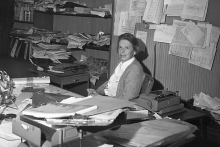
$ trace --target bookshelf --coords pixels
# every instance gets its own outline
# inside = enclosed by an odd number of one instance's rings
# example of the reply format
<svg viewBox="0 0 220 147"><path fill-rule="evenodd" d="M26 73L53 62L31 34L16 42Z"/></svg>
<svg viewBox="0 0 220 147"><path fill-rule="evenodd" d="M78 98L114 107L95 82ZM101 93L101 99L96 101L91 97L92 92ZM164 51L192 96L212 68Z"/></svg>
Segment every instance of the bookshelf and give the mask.
<svg viewBox="0 0 220 147"><path fill-rule="evenodd" d="M33 18L34 8L33 10L34 5L34 1L32 0L17 0L15 1L14 14L14 21L20 23L25 23L32 24L33 22Z"/></svg>

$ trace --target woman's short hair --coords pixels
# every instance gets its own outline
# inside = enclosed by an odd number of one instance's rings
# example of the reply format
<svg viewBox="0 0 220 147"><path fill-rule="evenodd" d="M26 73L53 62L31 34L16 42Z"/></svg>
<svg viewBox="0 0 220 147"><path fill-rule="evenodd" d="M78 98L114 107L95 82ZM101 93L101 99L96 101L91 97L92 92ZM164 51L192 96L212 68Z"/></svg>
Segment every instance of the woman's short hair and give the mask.
<svg viewBox="0 0 220 147"><path fill-rule="evenodd" d="M132 45L135 52L136 50L136 53L138 53L140 49L139 50L139 45L138 40L133 34L127 33L123 33L125 34L121 34L118 39L118 44L119 46L119 42L122 40L126 40L130 42Z"/></svg>

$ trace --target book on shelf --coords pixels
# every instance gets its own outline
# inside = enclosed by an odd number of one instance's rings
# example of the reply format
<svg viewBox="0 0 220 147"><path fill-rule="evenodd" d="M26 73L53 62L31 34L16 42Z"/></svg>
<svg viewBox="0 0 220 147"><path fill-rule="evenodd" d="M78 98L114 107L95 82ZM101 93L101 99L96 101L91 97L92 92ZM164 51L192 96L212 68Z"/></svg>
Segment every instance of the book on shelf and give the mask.
<svg viewBox="0 0 220 147"><path fill-rule="evenodd" d="M24 1L18 1L15 6L14 11L15 12L14 19L17 20L22 21L33 22L33 10L34 12L33 8L34 6L32 2L26 1L28 2Z"/></svg>
<svg viewBox="0 0 220 147"><path fill-rule="evenodd" d="M60 118L74 116L76 114L84 114L91 111L96 110L98 107L95 105L79 105L71 104L53 103L49 103L40 106L36 108L31 108L23 111L22 113L23 115L27 115L32 116L38 118Z"/></svg>

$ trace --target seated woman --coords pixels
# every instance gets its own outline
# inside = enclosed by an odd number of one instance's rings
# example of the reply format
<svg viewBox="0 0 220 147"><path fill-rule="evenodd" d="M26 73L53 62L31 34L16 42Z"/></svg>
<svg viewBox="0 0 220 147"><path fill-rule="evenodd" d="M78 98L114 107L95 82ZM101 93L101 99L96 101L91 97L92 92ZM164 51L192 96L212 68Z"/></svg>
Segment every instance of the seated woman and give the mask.
<svg viewBox="0 0 220 147"><path fill-rule="evenodd" d="M133 35L129 33L125 33L125 34L120 35L118 41L118 49L117 49L120 60L120 61L115 70L113 74L108 81L103 84L96 90L92 89L88 89L88 94L91 95L95 94L104 95L124 100L129 100L138 97L139 94L142 86L145 76L143 69L140 63L136 60L137 59L133 56L139 52L139 48L138 39Z"/></svg>

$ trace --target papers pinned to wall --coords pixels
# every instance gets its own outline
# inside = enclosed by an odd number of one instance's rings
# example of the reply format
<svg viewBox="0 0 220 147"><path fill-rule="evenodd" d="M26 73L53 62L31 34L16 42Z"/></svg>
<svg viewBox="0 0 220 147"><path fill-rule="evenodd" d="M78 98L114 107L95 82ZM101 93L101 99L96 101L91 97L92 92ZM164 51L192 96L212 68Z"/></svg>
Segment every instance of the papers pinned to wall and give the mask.
<svg viewBox="0 0 220 147"><path fill-rule="evenodd" d="M140 39L141 41L142 39L142 41L146 46L147 36L147 32L143 31L137 31L136 33L136 37Z"/></svg>
<svg viewBox="0 0 220 147"><path fill-rule="evenodd" d="M189 63L202 67L206 69L211 70L214 59L215 54L216 52L216 48L218 40L220 33L220 28L213 26L212 25L210 40L209 46L206 46L206 48L193 48L190 60L189 59Z"/></svg>
<svg viewBox="0 0 220 147"><path fill-rule="evenodd" d="M167 25L157 25L154 35L154 41L160 42L171 43L173 38L176 31L176 27Z"/></svg>
<svg viewBox="0 0 220 147"><path fill-rule="evenodd" d="M185 0L185 1L181 17L183 19L191 19L193 20L204 21L206 16L208 5L208 0Z"/></svg>
<svg viewBox="0 0 220 147"><path fill-rule="evenodd" d="M180 16L182 20L188 19L200 21L204 21L206 16L208 5L208 0L173 0L164 0L164 4L166 8L166 10L165 14L168 16Z"/></svg>
<svg viewBox="0 0 220 147"><path fill-rule="evenodd" d="M183 10L184 4L184 0L164 0L164 5L166 6L166 10L165 14L168 16L181 16Z"/></svg>
<svg viewBox="0 0 220 147"><path fill-rule="evenodd" d="M162 13L164 13L163 9L164 5L164 0L146 0L147 3L143 17L143 20L147 22L150 22L158 24L160 23L162 18L164 14Z"/></svg>
<svg viewBox="0 0 220 147"><path fill-rule="evenodd" d="M130 0L129 11L129 15L132 16L143 16L145 10L146 4L146 0Z"/></svg>

